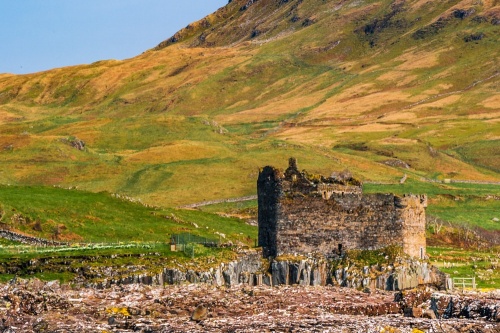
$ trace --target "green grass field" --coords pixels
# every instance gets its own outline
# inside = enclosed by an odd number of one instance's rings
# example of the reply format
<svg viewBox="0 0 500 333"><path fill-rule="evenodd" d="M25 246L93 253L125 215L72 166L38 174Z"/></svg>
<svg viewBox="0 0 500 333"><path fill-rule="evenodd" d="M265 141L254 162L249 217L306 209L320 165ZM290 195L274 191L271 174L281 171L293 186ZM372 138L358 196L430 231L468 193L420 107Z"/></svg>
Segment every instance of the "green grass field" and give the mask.
<svg viewBox="0 0 500 333"><path fill-rule="evenodd" d="M214 232L226 234L227 241L237 241L253 245L256 238L256 228L247 225L238 219L221 217L216 215L193 210L164 209L146 206L115 197L108 193L94 193L82 191L38 186L27 187L11 186L0 186L0 208L3 212L2 222L10 227L32 235L51 239L58 229L58 239L63 241L78 242L129 242L133 241L152 242L169 242L171 234L187 232L206 237L219 238ZM15 218L22 215L22 220Z"/></svg>
<svg viewBox="0 0 500 333"><path fill-rule="evenodd" d="M500 272L499 268L500 252L500 248L491 249L488 251L482 251L466 250L457 248L437 247L428 247L427 252L430 257L430 261L441 270L452 277L476 277L476 281L478 288L485 289L500 289Z"/></svg>
<svg viewBox="0 0 500 333"><path fill-rule="evenodd" d="M29 187L11 186L0 186L0 205L2 226L33 236L51 239L55 237L58 229L56 240L69 243L65 246L49 247L25 245L0 238L0 260L3 264L0 274L0 281L7 281L15 276L9 270L17 270L16 275L23 278L36 277L45 280L57 279L63 282L70 282L76 275L79 265L84 265L88 261L97 267L113 267L117 272L130 265L144 266L146 271L153 271L162 267L175 267L179 265L197 263L198 268L207 267L208 263L215 263L234 258L235 254L231 249L207 248L195 245L193 250L174 252L170 248L170 236L179 233L187 233L212 239L224 244L232 243L239 246L254 247L257 236L257 229L236 218L221 217L215 214L194 210L168 209L148 206L135 202L130 202L129 198L119 198L106 192L96 193L52 187L34 186ZM30 264L31 260L42 263L40 267Z"/></svg>
<svg viewBox="0 0 500 333"><path fill-rule="evenodd" d="M454 183L450 184L419 182L411 179L404 184L383 185L369 184L364 184L364 191L368 193L373 193L380 192L402 194L408 193L421 194L427 194L429 197L429 205L427 209L427 215L438 218L442 220L457 224L465 224L473 227L476 226L489 230L500 230L500 223L493 220L495 218L500 219L500 201L494 198L500 196L500 185L474 184L468 184Z"/></svg>

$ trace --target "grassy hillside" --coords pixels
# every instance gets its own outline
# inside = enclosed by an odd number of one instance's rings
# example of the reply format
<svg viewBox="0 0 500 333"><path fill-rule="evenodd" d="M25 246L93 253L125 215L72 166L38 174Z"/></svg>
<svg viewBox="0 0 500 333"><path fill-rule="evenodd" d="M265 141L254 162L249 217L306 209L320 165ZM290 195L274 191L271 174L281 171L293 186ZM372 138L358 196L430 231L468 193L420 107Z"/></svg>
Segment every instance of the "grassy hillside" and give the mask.
<svg viewBox="0 0 500 333"><path fill-rule="evenodd" d="M499 69L500 3L496 0L431 2L418 0L377 1L263 0L253 2L234 0L214 14L192 24L156 47L134 58L123 61L104 61L27 75L0 75L0 184L73 187L92 192L106 191L140 199L145 203L168 207L200 201L254 194L258 168L269 164L285 168L288 157L297 156L302 168L324 173L347 168L364 180L395 184L406 172L414 183L422 178L500 181L500 128Z"/></svg>
<svg viewBox="0 0 500 333"><path fill-rule="evenodd" d="M117 197L106 192L95 193L57 188L36 186L25 187L11 186L0 186L0 222L2 226L31 235L60 241L77 242L158 242L169 243L171 234L190 232L195 235L216 239L220 238L219 233L223 233L226 237L220 241L248 244L253 246L257 235L257 229L235 218L225 218L217 215L190 210L164 209L149 206L136 202L131 202L129 198Z"/></svg>

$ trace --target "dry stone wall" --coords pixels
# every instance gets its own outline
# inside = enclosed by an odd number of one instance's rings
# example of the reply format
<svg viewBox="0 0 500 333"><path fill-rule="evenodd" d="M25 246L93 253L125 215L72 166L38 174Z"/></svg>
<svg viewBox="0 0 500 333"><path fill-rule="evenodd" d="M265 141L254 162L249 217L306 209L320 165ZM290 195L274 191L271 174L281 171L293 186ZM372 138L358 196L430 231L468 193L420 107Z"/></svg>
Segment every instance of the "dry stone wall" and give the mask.
<svg viewBox="0 0 500 333"><path fill-rule="evenodd" d="M0 237L11 241L18 242L25 244L40 246L52 246L67 245L67 243L47 240L45 239L23 235L12 231L6 230L0 230Z"/></svg>

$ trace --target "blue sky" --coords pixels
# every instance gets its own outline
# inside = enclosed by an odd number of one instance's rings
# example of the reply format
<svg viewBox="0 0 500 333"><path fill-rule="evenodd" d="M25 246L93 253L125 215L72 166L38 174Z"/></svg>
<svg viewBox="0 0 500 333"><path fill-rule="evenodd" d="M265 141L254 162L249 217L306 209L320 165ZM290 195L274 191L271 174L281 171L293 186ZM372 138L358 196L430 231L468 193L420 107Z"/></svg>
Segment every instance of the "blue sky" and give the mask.
<svg viewBox="0 0 500 333"><path fill-rule="evenodd" d="M9 73L22 74L36 72L53 68L86 63L107 59L124 59L133 57L153 47L190 23L200 19L226 4L229 0L0 0L0 73Z"/></svg>

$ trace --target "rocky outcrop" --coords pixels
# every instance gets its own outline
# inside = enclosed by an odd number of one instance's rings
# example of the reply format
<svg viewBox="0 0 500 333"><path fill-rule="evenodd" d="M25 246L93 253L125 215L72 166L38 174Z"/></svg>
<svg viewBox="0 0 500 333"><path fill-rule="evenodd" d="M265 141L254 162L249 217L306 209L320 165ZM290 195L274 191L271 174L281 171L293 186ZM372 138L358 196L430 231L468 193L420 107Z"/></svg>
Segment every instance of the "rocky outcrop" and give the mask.
<svg viewBox="0 0 500 333"><path fill-rule="evenodd" d="M96 267L79 271L79 275L74 282L87 286L99 288L108 288L113 285L128 285L132 284L159 285L175 285L188 283L192 283L196 284L200 283L218 286L233 286L242 284L249 285L257 285L262 284L267 280L262 278L262 273L263 262L259 253L254 251L250 251L240 256L238 260L220 264L216 267L209 268L206 272L193 269L173 268L163 268L160 272L148 273L148 267L128 267L128 273L123 271L119 273L115 272L108 267ZM136 271L136 273L131 273L131 271Z"/></svg>
<svg viewBox="0 0 500 333"><path fill-rule="evenodd" d="M500 322L500 302L499 295L492 294L471 293L465 294L433 293L429 290L421 289L414 289L414 290L399 292L395 294L395 300L399 305L405 316L418 318L423 317L434 319L440 319L463 318L478 320L480 319L492 322Z"/></svg>
<svg viewBox="0 0 500 333"><path fill-rule="evenodd" d="M426 262L413 260L402 260L396 265L376 265L360 267L353 265L339 266L337 262L314 258L297 260L276 260L271 263L271 272L273 285L294 285L292 284L317 286L332 285L360 289L395 291L409 289L424 285L430 285L439 289L446 289L446 280L447 276L436 268Z"/></svg>
<svg viewBox="0 0 500 333"><path fill-rule="evenodd" d="M401 260L395 265L377 265L360 267L352 264L340 267L338 261L327 260L323 258L307 258L290 256L286 259L278 258L270 261L262 260L257 252L251 252L241 256L238 260L222 264L207 271L197 271L193 269L165 268L161 271L156 273L144 273L145 268L136 268L139 272L119 275L115 274L111 268L94 268L90 270L80 272L80 280L81 284L98 288L108 288L113 285L145 284L150 285L172 285L190 283L202 283L217 286L235 286L239 285L256 286L266 285L270 286L287 285L318 286L331 285L369 291L378 290L394 291L414 288L424 285L429 285L436 289L446 290L447 276L431 265L426 262L410 260Z"/></svg>
<svg viewBox="0 0 500 333"><path fill-rule="evenodd" d="M81 151L85 151L85 142L82 140L75 137L70 137L66 138L61 138L60 141L67 144L76 149Z"/></svg>
<svg viewBox="0 0 500 333"><path fill-rule="evenodd" d="M296 284L300 285L323 286L327 284L330 276L327 264L324 260L308 259L298 261L278 260L272 261L271 265L272 285L292 285Z"/></svg>
<svg viewBox="0 0 500 333"><path fill-rule="evenodd" d="M387 160L382 162L383 164L394 167L399 168L410 169L410 165L404 161L399 159L390 159L392 160Z"/></svg>
<svg viewBox="0 0 500 333"><path fill-rule="evenodd" d="M31 275L40 272L66 272L76 275L72 282L76 285L101 289L117 285L129 285L136 284L156 286L187 284L206 284L216 286L235 286L239 285L256 286L300 285L305 286L323 286L330 285L370 291L379 290L393 291L409 289L424 285L443 290L447 289L447 276L427 262L408 259L399 259L391 264L379 264L364 266L352 260L339 259L335 260L319 257L287 256L269 260L262 259L259 251L247 250L235 260L217 264L205 269L200 269L193 265L186 265L174 261L167 263L157 254L152 253L145 259L137 255L136 265L112 265L119 256L103 257L82 256L78 257L48 257L36 259L16 259L4 264L0 269L1 274ZM85 264L104 260L108 265Z"/></svg>
<svg viewBox="0 0 500 333"><path fill-rule="evenodd" d="M464 295L435 293L431 295L430 303L430 307L434 312L437 318L441 318L445 319L454 318L481 319L492 321L500 322L500 299L491 300L480 294L468 294Z"/></svg>

